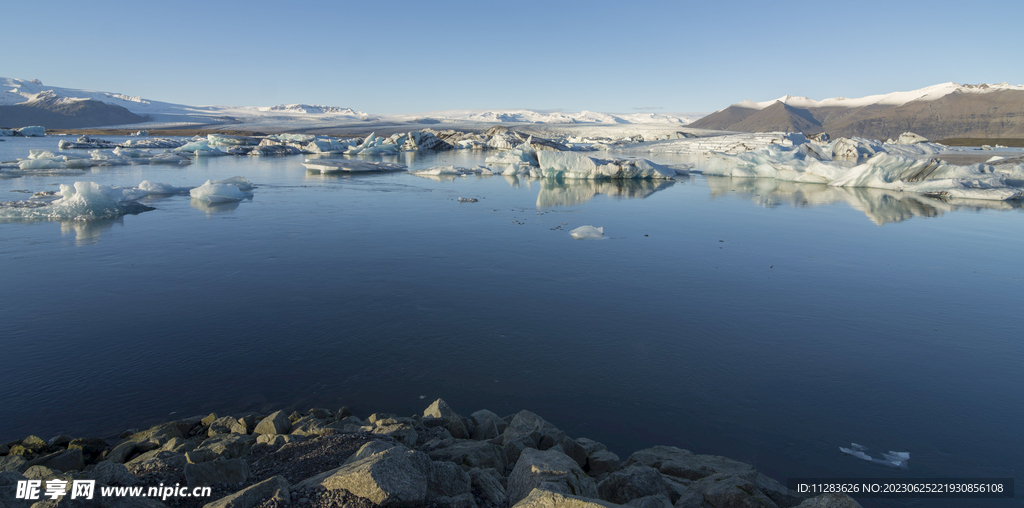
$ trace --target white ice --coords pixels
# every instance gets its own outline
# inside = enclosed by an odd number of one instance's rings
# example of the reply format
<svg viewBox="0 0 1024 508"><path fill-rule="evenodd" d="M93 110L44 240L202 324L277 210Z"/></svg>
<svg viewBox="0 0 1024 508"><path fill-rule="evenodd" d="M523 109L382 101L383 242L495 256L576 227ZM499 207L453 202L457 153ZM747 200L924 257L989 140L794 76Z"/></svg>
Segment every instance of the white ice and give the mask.
<svg viewBox="0 0 1024 508"><path fill-rule="evenodd" d="M220 181L209 180L199 187L191 189L190 196L195 199L212 203L221 203L239 201L253 196L252 191L254 187L251 182L243 177L239 176Z"/></svg>
<svg viewBox="0 0 1024 508"><path fill-rule="evenodd" d="M574 229L570 233L574 239L602 239L604 235L603 231L603 227L595 227L591 225L585 225Z"/></svg>
<svg viewBox="0 0 1024 508"><path fill-rule="evenodd" d="M645 159L598 159L574 152L561 152L544 150L537 153L540 168L538 176L546 178L599 179L609 178L616 179L648 178L661 179L672 179L676 174L675 170L652 162Z"/></svg>
<svg viewBox="0 0 1024 508"><path fill-rule="evenodd" d="M874 458L866 453L867 448L861 445L852 442L850 448L840 447L840 451L858 458L868 461L892 467L907 468L910 457L910 452L900 452L890 451L887 453L882 453L883 459Z"/></svg>

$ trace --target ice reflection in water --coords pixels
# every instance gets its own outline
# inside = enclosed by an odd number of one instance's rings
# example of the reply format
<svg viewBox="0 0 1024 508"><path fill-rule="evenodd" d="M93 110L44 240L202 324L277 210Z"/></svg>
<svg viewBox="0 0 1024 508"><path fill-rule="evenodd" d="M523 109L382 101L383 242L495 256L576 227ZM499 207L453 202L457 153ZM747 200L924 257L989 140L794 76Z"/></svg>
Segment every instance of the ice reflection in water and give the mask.
<svg viewBox="0 0 1024 508"><path fill-rule="evenodd" d="M601 194L622 198L632 198L643 199L660 190L666 189L674 184L674 180L623 179L605 180L572 180L541 179L541 187L537 200L537 207L566 206L573 206L587 202L595 196Z"/></svg>
<svg viewBox="0 0 1024 508"><path fill-rule="evenodd" d="M919 194L868 188L831 187L827 185L782 181L769 178L742 178L705 176L712 197L731 195L749 200L769 208L785 205L797 207L830 205L836 203L846 203L853 208L862 212L873 222L879 225L907 220L916 217L938 217L945 213L959 210L976 211L985 209L998 210L1010 210L1021 208L1024 204L1018 201L975 200L933 197Z"/></svg>

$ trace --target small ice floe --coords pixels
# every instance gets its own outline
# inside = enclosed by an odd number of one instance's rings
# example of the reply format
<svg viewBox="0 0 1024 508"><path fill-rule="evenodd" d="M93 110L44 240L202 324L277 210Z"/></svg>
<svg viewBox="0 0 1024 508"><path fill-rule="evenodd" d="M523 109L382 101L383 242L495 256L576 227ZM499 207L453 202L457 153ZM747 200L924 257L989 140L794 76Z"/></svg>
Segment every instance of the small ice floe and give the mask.
<svg viewBox="0 0 1024 508"><path fill-rule="evenodd" d="M430 176L451 175L462 176L475 174L484 175L490 175L494 173L489 168L482 166L478 166L471 168L456 167L452 165L447 166L436 166L424 169L413 170L409 173L419 176Z"/></svg>
<svg viewBox="0 0 1024 508"><path fill-rule="evenodd" d="M474 198L469 198L459 197L458 200L459 203L473 203L478 202L478 199Z"/></svg>
<svg viewBox="0 0 1024 508"><path fill-rule="evenodd" d="M303 164L308 170L319 171L323 174L327 173L342 172L372 172L403 171L408 168L404 165L391 163L336 159L307 159Z"/></svg>
<svg viewBox="0 0 1024 508"><path fill-rule="evenodd" d="M595 227L591 225L585 225L574 229L570 233L574 239L602 239L604 235L603 231L603 227Z"/></svg>
<svg viewBox="0 0 1024 508"><path fill-rule="evenodd" d="M243 177L238 176L224 180L216 181L209 180L201 186L190 190L190 196L194 199L214 203L219 203L234 202L253 197L252 191L255 187L250 181Z"/></svg>
<svg viewBox="0 0 1024 508"><path fill-rule="evenodd" d="M858 458L872 462L892 467L907 468L910 456L910 452L900 452L890 451L887 453L882 453L882 459L875 458L865 453L867 448L861 445L852 442L850 448L840 447L840 451Z"/></svg>

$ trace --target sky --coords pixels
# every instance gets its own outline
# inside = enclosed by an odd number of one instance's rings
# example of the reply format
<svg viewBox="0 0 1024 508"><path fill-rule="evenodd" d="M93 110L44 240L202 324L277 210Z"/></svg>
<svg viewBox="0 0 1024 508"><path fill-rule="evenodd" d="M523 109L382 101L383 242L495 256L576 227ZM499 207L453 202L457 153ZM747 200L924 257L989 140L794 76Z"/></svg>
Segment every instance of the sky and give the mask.
<svg viewBox="0 0 1024 508"><path fill-rule="evenodd" d="M40 80L48 85L128 94L161 101L194 105L264 106L299 103L347 107L378 115L446 110L515 108L618 113L708 113L745 99L765 101L789 94L814 98L855 97L916 89L944 82L1024 84L1024 42L1018 30L1024 7L1020 0L838 2L740 1L602 2L546 1L465 2L219 1L131 2L92 0L88 2L51 1L43 8L31 2L9 2L1 8L6 49L0 52L0 77Z"/></svg>

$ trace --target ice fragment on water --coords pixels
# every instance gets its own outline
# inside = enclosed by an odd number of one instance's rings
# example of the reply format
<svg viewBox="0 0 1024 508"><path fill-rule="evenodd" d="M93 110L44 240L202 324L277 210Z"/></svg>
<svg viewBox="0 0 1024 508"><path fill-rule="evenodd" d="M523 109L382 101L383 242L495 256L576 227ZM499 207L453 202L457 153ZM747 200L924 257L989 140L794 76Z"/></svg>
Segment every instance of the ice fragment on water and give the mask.
<svg viewBox="0 0 1024 508"><path fill-rule="evenodd" d="M603 227L595 227L591 225L584 225L572 230L570 233L574 239L599 239L603 238Z"/></svg>
<svg viewBox="0 0 1024 508"><path fill-rule="evenodd" d="M900 452L890 451L887 453L882 453L883 459L878 459L871 456L866 453L867 448L856 443L851 443L851 448L840 447L840 451L858 458L868 461L892 467L907 468L910 456L910 452Z"/></svg>

